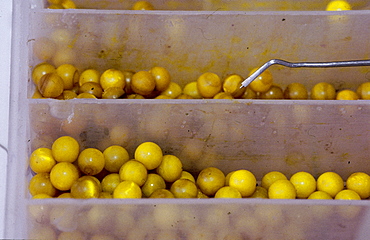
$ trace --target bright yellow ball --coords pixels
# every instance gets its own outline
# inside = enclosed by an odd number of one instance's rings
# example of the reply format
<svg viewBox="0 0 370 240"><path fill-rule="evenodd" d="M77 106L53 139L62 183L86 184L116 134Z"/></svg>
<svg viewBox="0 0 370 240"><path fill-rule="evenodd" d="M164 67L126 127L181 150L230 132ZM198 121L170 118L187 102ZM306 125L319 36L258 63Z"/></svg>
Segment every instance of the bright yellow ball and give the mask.
<svg viewBox="0 0 370 240"><path fill-rule="evenodd" d="M32 152L32 153L29 160L30 166L31 169L36 173L49 173L54 165L56 164L56 162L52 154L52 153L51 149L47 148L39 148Z"/></svg>
<svg viewBox="0 0 370 240"><path fill-rule="evenodd" d="M173 155L164 155L161 163L157 168L156 170L159 175L167 182L173 182L180 178L182 173L182 164L181 160L177 157Z"/></svg>
<svg viewBox="0 0 370 240"><path fill-rule="evenodd" d="M151 194L149 198L175 198L175 197L172 192L166 189L158 189L156 190Z"/></svg>
<svg viewBox="0 0 370 240"><path fill-rule="evenodd" d="M353 190L354 191L358 193L362 199L365 199L370 197L370 176L367 174L363 172L355 172L357 173L353 173L347 178L346 185L347 189Z"/></svg>
<svg viewBox="0 0 370 240"><path fill-rule="evenodd" d="M340 175L334 172L325 172L318 177L317 182L317 190L323 191L328 193L331 197L335 197L336 194L342 190L343 190L344 186L344 182Z"/></svg>
<svg viewBox="0 0 370 240"><path fill-rule="evenodd" d="M210 167L203 169L199 174L196 181L196 182L201 192L209 196L213 196L219 189L225 185L225 176L223 172L219 169L214 167Z"/></svg>
<svg viewBox="0 0 370 240"><path fill-rule="evenodd" d="M131 181L122 181L115 189L113 193L113 198L141 198L142 196L142 192L140 187L135 183Z"/></svg>
<svg viewBox="0 0 370 240"><path fill-rule="evenodd" d="M333 0L329 2L326 8L326 11L337 11L352 10L352 8L350 4L345 0Z"/></svg>
<svg viewBox="0 0 370 240"><path fill-rule="evenodd" d="M75 84L78 83L79 79L79 73L76 67L70 64L61 64L56 70L57 74L61 77L64 83L64 88L65 90L69 89L68 90L72 89Z"/></svg>
<svg viewBox="0 0 370 240"><path fill-rule="evenodd" d="M249 86L253 91L258 92L265 92L269 90L273 83L273 78L271 72L268 70L263 71L258 77L249 84ZM256 71L258 69L256 68L255 68L251 70L250 75Z"/></svg>
<svg viewBox="0 0 370 240"><path fill-rule="evenodd" d="M37 174L31 178L29 185L29 190L32 196L34 196L40 194L46 194L52 197L55 196L56 192L56 188L52 185L50 178L50 174L48 173L39 173Z"/></svg>
<svg viewBox="0 0 370 240"><path fill-rule="evenodd" d="M63 136L55 140L52 146L52 152L54 157L57 162L73 162L77 159L80 152L80 147L78 142L73 137L67 136Z"/></svg>
<svg viewBox="0 0 370 240"><path fill-rule="evenodd" d="M361 199L360 195L356 192L352 190L348 189L344 189L346 190L343 190L337 193L334 199L337 200L361 200Z"/></svg>
<svg viewBox="0 0 370 240"><path fill-rule="evenodd" d="M147 177L148 173L146 168L141 162L134 160L130 160L125 163L122 166L119 171L119 174L121 181L129 180L135 183L139 186L143 185L147 179Z"/></svg>
<svg viewBox="0 0 370 240"><path fill-rule="evenodd" d="M137 147L134 154L136 160L144 164L144 165L148 170L152 170L158 167L161 163L163 158L163 154L162 150L156 143L152 142L144 142Z"/></svg>
<svg viewBox="0 0 370 240"><path fill-rule="evenodd" d="M101 75L99 71L95 69L86 69L80 74L79 79L79 86L83 86L82 85L88 82L92 82L100 84L100 77Z"/></svg>
<svg viewBox="0 0 370 240"><path fill-rule="evenodd" d="M220 92L222 88L222 82L220 78L217 74L211 72L207 72L198 77L197 82L197 87L199 92L202 97L207 98L213 98L216 94Z"/></svg>
<svg viewBox="0 0 370 240"><path fill-rule="evenodd" d="M52 169L50 173L50 179L54 187L62 191L65 191L70 190L71 187L75 180L76 181L79 177L79 172L77 167L71 163L67 162L60 162L55 165Z"/></svg>
<svg viewBox="0 0 370 240"><path fill-rule="evenodd" d="M351 90L345 89L347 90L342 90L338 92L336 96L336 100L358 100L359 98L356 92L355 92Z"/></svg>
<svg viewBox="0 0 370 240"><path fill-rule="evenodd" d="M370 98L370 82L366 82L362 83L357 89L356 92L360 99L369 100Z"/></svg>
<svg viewBox="0 0 370 240"><path fill-rule="evenodd" d="M142 185L142 190L144 197L150 197L152 193L158 189L164 189L166 188L166 184L164 179L159 175L154 173L150 173L149 175L148 173L147 179L143 186Z"/></svg>
<svg viewBox="0 0 370 240"><path fill-rule="evenodd" d="M295 199L296 197L296 190L293 184L288 180L277 180L269 187L268 191L268 195L270 199Z"/></svg>
<svg viewBox="0 0 370 240"><path fill-rule="evenodd" d="M194 99L201 99L202 97L202 96L199 92L197 85L197 83L198 82L195 81L191 82L185 85L185 87L183 89L183 93L187 95L192 97Z"/></svg>
<svg viewBox="0 0 370 240"><path fill-rule="evenodd" d="M120 169L122 165L130 159L128 152L126 149L120 146L116 145L112 145L107 148L103 151L104 159L105 157L105 164L104 168L108 171L114 173L115 171L115 173L119 172Z"/></svg>
<svg viewBox="0 0 370 240"><path fill-rule="evenodd" d="M166 68L156 66L156 67L151 68L149 72L152 74L155 80L156 90L161 91L163 91L167 89L170 85L171 81L171 77L169 73Z"/></svg>
<svg viewBox="0 0 370 240"><path fill-rule="evenodd" d="M325 82L321 82L314 85L314 86L311 90L311 99L316 100L334 100L336 96L336 91L333 85L329 83Z"/></svg>
<svg viewBox="0 0 370 240"><path fill-rule="evenodd" d="M94 198L98 198L100 194L101 190L101 188L99 180L92 176L82 176L73 183L70 191L73 198L79 198L83 199Z"/></svg>
<svg viewBox="0 0 370 240"><path fill-rule="evenodd" d="M214 99L227 99L231 100L235 98L229 93L224 92L220 92L216 94L213 98Z"/></svg>
<svg viewBox="0 0 370 240"><path fill-rule="evenodd" d="M269 189L269 188L275 181L280 180L287 180L287 178L283 173L276 171L271 171L264 175L261 182L262 187L266 188L264 189Z"/></svg>
<svg viewBox="0 0 370 240"><path fill-rule="evenodd" d="M132 10L154 10L154 6L149 2L147 1L139 1L135 2L132 8Z"/></svg>
<svg viewBox="0 0 370 240"><path fill-rule="evenodd" d="M120 177L118 173L112 173L107 175L102 179L101 183L102 191L105 192L113 193L114 189L118 186L121 181Z"/></svg>
<svg viewBox="0 0 370 240"><path fill-rule="evenodd" d="M40 199L53 198L53 197L47 194L43 193L35 195L31 198L34 199Z"/></svg>
<svg viewBox="0 0 370 240"><path fill-rule="evenodd" d="M254 192L256 188L256 179L254 175L250 171L242 169L243 170L238 170L233 172L230 177L229 182L229 186L234 188L238 190L241 193L242 197L247 197L251 196Z"/></svg>
<svg viewBox="0 0 370 240"><path fill-rule="evenodd" d="M241 84L244 80L241 76L236 74L232 74L224 79L223 84L223 91L232 95L232 97L236 98L240 98L244 93L246 89L245 87L241 88L240 89Z"/></svg>
<svg viewBox="0 0 370 240"><path fill-rule="evenodd" d="M323 199L328 200L332 200L333 198L327 193L323 191L316 191L311 194L310 195L308 198L308 199L312 199L323 200Z"/></svg>
<svg viewBox="0 0 370 240"><path fill-rule="evenodd" d="M316 181L314 177L309 173L305 172L298 172L294 174L293 174L290 179L291 182L294 186L297 191L297 198L306 198L316 190Z"/></svg>
<svg viewBox="0 0 370 240"><path fill-rule="evenodd" d="M182 93L182 89L179 84L178 84L174 82L170 82L169 86L161 92L161 96L162 95L166 96L172 99L174 99L181 95Z"/></svg>
<svg viewBox="0 0 370 240"><path fill-rule="evenodd" d="M79 155L77 161L79 169L85 174L88 175L95 175L101 172L103 169L105 165L105 159L103 153L99 150L95 148L85 148Z"/></svg>
<svg viewBox="0 0 370 240"><path fill-rule="evenodd" d="M100 83L101 87L105 90L111 87L118 87L124 89L126 83L125 81L125 77L122 71L115 69L107 69L100 77Z"/></svg>
<svg viewBox="0 0 370 240"><path fill-rule="evenodd" d="M178 179L171 185L170 189L171 193L176 197L174 198L196 198L198 193L198 189L195 183L187 179Z"/></svg>
<svg viewBox="0 0 370 240"><path fill-rule="evenodd" d="M242 196L241 194L236 188L228 186L223 186L225 187L220 188L216 193L214 197L217 198L242 198Z"/></svg>

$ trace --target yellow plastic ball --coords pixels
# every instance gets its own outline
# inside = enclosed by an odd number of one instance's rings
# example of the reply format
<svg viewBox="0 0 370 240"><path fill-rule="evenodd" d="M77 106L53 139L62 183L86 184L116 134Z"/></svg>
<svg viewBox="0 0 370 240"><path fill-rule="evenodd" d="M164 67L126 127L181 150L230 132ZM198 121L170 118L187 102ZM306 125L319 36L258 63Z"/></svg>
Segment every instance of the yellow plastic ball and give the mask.
<svg viewBox="0 0 370 240"><path fill-rule="evenodd" d="M135 160L136 160L144 164L144 165L148 170L152 170L156 168L161 164L163 157L162 149L155 143L153 142L144 142L139 145L136 149L134 155Z"/></svg>
<svg viewBox="0 0 370 240"><path fill-rule="evenodd" d="M333 85L329 83L325 82L321 82L317 84L311 89L311 99L316 100L334 100L336 96L336 91Z"/></svg>
<svg viewBox="0 0 370 240"><path fill-rule="evenodd" d="M54 157L57 162L73 162L77 159L80 152L80 147L78 142L73 137L67 136L62 136L55 140L52 145L52 153Z"/></svg>
<svg viewBox="0 0 370 240"><path fill-rule="evenodd" d="M141 198L142 196L142 192L140 187L135 183L131 181L122 181L115 189L113 193L113 198Z"/></svg>
<svg viewBox="0 0 370 240"><path fill-rule="evenodd" d="M170 189L171 193L176 197L174 198L196 198L198 193L198 189L194 182L191 181L187 179L178 179L171 185Z"/></svg>
<svg viewBox="0 0 370 240"><path fill-rule="evenodd" d="M100 182L94 177L92 176L82 176L73 183L71 187L71 195L75 198L80 198L84 199L93 198L98 198L100 194L101 190Z"/></svg>
<svg viewBox="0 0 370 240"><path fill-rule="evenodd" d="M246 89L245 87L241 88L240 89L241 84L244 80L241 76L236 74L232 74L224 79L223 84L223 91L232 95L232 97L236 98L240 98L244 93Z"/></svg>
<svg viewBox="0 0 370 240"><path fill-rule="evenodd" d="M293 184L288 180L281 179L276 181L269 187L268 191L268 195L270 199L295 199L296 197L296 190Z"/></svg>
<svg viewBox="0 0 370 240"><path fill-rule="evenodd" d="M217 198L242 198L242 196L241 194L236 188L228 186L223 186L225 187L220 188L216 193L214 197Z"/></svg>
<svg viewBox="0 0 370 240"><path fill-rule="evenodd" d="M47 148L39 148L32 152L32 153L29 159L30 165L31 170L35 172L36 173L49 173L54 165L56 164L56 162L52 154L52 153L51 149Z"/></svg>
<svg viewBox="0 0 370 240"><path fill-rule="evenodd" d="M46 194L52 197L55 196L56 192L56 188L53 185L50 179L50 174L48 173L39 173L37 174L31 178L29 185L29 190L32 196L34 196L40 194Z"/></svg>
<svg viewBox="0 0 370 240"><path fill-rule="evenodd" d="M336 100L358 100L359 98L359 97L356 92L355 92L351 90L345 89L347 90L342 90L338 92L336 96Z"/></svg>
<svg viewBox="0 0 370 240"><path fill-rule="evenodd" d="M121 146L117 145L113 145L106 148L103 152L104 157L105 159L105 164L104 168L109 172L118 173L122 165L129 160L130 160L129 154L127 150Z"/></svg>
<svg viewBox="0 0 370 240"><path fill-rule="evenodd" d="M344 189L346 190L341 190L341 191L337 193L334 199L337 200L361 200L361 199L360 195L356 192L352 190L348 189Z"/></svg>
<svg viewBox="0 0 370 240"><path fill-rule="evenodd" d="M111 87L118 87L124 89L125 85L125 77L122 71L115 69L109 69L105 71L104 71L102 75L100 77L100 84L103 89L104 90L105 90Z"/></svg>
<svg viewBox="0 0 370 240"><path fill-rule="evenodd" d="M269 90L273 83L273 78L271 72L268 70L263 71L258 77L249 84L249 86L253 91L258 92L265 92ZM256 68L255 68L250 71L250 75L256 71L258 69Z"/></svg>
<svg viewBox="0 0 370 240"><path fill-rule="evenodd" d="M182 173L182 164L181 160L177 157L173 155L164 155L161 163L157 168L156 170L159 175L167 182L173 182L180 178Z"/></svg>
<svg viewBox="0 0 370 240"><path fill-rule="evenodd" d="M74 181L76 181L79 177L79 172L77 167L71 163L67 162L60 162L55 165L52 169L50 173L50 179L54 187L62 191L66 191L70 189Z"/></svg>
<svg viewBox="0 0 370 240"><path fill-rule="evenodd" d="M146 168L141 162L134 160L130 160L125 163L122 166L119 171L119 174L121 181L129 180L135 183L140 187L144 184L147 179L147 177L148 173Z"/></svg>
<svg viewBox="0 0 370 240"><path fill-rule="evenodd" d="M149 2L147 1L139 1L135 2L132 8L132 10L154 10L154 6Z"/></svg>
<svg viewBox="0 0 370 240"><path fill-rule="evenodd" d="M358 193L362 199L366 199L370 197L370 177L367 173L361 172L354 172L356 173L352 173L347 179L346 184L347 189L353 190L354 191Z"/></svg>
<svg viewBox="0 0 370 240"><path fill-rule="evenodd" d="M350 4L345 0L333 0L329 2L326 8L326 11L339 11L352 10L352 8Z"/></svg>
<svg viewBox="0 0 370 240"><path fill-rule="evenodd" d="M271 171L264 175L261 182L262 187L266 188L264 189L269 189L269 188L275 181L283 179L283 180L287 180L287 178L283 173L276 171Z"/></svg>
<svg viewBox="0 0 370 240"><path fill-rule="evenodd" d="M102 179L101 184L102 191L105 192L113 193L114 190L118 185L121 181L120 177L118 173L112 173L107 175Z"/></svg>
<svg viewBox="0 0 370 240"><path fill-rule="evenodd" d="M237 170L232 173L229 180L229 186L234 188L238 190L241 193L242 197L247 197L251 196L254 192L256 188L256 179L254 175L250 171L243 169L239 170Z"/></svg>
<svg viewBox="0 0 370 240"><path fill-rule="evenodd" d="M293 174L290 179L291 182L294 186L297 192L297 198L306 198L310 196L316 189L316 181L315 179L310 173L306 172L298 172L294 174Z"/></svg>
<svg viewBox="0 0 370 240"><path fill-rule="evenodd" d="M197 87L199 92L202 97L207 98L213 98L216 94L220 92L222 88L222 82L220 78L217 74L210 72L206 72L198 77L197 82Z"/></svg>
<svg viewBox="0 0 370 240"><path fill-rule="evenodd" d="M85 174L88 175L95 175L101 172L103 169L105 165L105 159L103 153L99 150L95 148L85 148L79 155L77 161L79 169Z"/></svg>
<svg viewBox="0 0 370 240"><path fill-rule="evenodd" d="M327 193L323 191L316 191L309 195L309 197L307 199L325 200L333 200L333 197L332 197Z"/></svg>
<svg viewBox="0 0 370 240"><path fill-rule="evenodd" d="M152 74L155 80L155 85L156 85L155 89L159 91L163 91L167 89L170 85L171 81L171 77L169 73L166 68L161 67L157 66L152 68L151 68L149 72Z"/></svg>
<svg viewBox="0 0 370 240"><path fill-rule="evenodd" d="M208 196L213 196L221 187L225 186L225 176L223 172L219 169L214 167L209 167L204 169L199 173L199 174L196 181L197 184L202 193L206 194Z"/></svg>
<svg viewBox="0 0 370 240"><path fill-rule="evenodd" d="M336 194L342 190L343 190L344 186L344 182L340 175L334 172L325 172L318 177L317 182L317 190L327 192L331 197L335 197Z"/></svg>
<svg viewBox="0 0 370 240"><path fill-rule="evenodd" d="M164 179L159 175L154 173L150 173L149 175L148 173L147 179L143 186L142 187L142 192L144 197L150 197L154 191L155 191L158 189L164 189L166 188L166 184Z"/></svg>

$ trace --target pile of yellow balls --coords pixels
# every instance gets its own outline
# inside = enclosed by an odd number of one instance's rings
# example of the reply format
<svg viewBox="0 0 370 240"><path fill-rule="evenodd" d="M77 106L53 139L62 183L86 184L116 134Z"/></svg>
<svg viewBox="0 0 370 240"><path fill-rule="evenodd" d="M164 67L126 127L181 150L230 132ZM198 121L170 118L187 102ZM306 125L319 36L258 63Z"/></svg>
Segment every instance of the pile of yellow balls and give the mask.
<svg viewBox="0 0 370 240"><path fill-rule="evenodd" d="M74 1L72 0L47 0L49 5L48 6L47 8L50 9L76 9L77 7ZM150 2L146 1L138 1L134 3L132 7L132 10L154 10L154 7Z"/></svg>
<svg viewBox="0 0 370 240"><path fill-rule="evenodd" d="M85 69L80 73L78 69L70 64L63 64L57 67L47 62L43 62L34 67L32 73L32 79L37 89L32 98L53 98L66 100L76 98L86 98L109 99L125 98L130 99L199 99L206 98L223 99L246 98L253 98L257 95L244 88L240 88L240 85L243 80L241 76L234 74L225 78L222 82L220 77L214 73L208 72L200 75L198 79L189 83L182 89L180 85L172 81L169 71L163 67L155 66L148 70L143 70L135 72L130 70L108 69L101 73L95 69Z"/></svg>
<svg viewBox="0 0 370 240"><path fill-rule="evenodd" d="M143 142L134 150L134 157L130 158L128 151L123 147L116 145L109 146L103 151L93 148L80 149L79 143L73 138L69 136L62 136L54 141L51 148L39 148L33 151L29 159L29 165L34 174L29 183L29 191L34 199L59 197L57 198L180 198L259 198L282 199L345 199L356 200L365 199L370 196L370 176L365 173L359 172L350 175L345 184L341 176L333 172L325 172L316 179L308 172L297 172L288 179L283 173L276 171L265 173L259 185L253 173L245 169L241 169L231 172L226 175L219 169L211 166L201 170L197 176L183 170L182 161L174 155L164 154L160 146L153 142Z"/></svg>
<svg viewBox="0 0 370 240"><path fill-rule="evenodd" d="M337 11L352 10L352 8L350 4L345 0L331 0L327 5L325 10L328 11ZM75 9L77 8L75 3L71 0L47 0L49 4L48 8L51 9ZM153 10L155 9L153 5L149 2L144 0L140 1L138 1L134 3L131 9L134 10Z"/></svg>
<svg viewBox="0 0 370 240"><path fill-rule="evenodd" d="M284 89L274 83L272 74L267 70L262 73L247 87L240 88L244 78L237 74L232 74L222 79L217 74L210 72L203 73L197 79L186 84L183 88L177 83L172 81L169 71L165 67L155 66L148 70L134 71L130 70L108 69L102 73L97 70L92 68L83 70L81 73L76 67L70 64L63 64L57 67L47 62L43 62L34 67L32 73L32 79L36 87L33 98L52 98L64 100L79 98L112 99L124 98L129 99L242 99L287 99L302 100L306 99L319 100L347 100L370 99L370 82L365 82L359 85L356 91L348 89L337 91L332 84L325 82L321 82L317 84L311 89L310 94L303 83L291 83ZM253 73L256 69L251 70L249 75Z"/></svg>
<svg viewBox="0 0 370 240"><path fill-rule="evenodd" d="M75 9L77 8L75 2L72 0L47 0L48 4L49 2L48 9Z"/></svg>

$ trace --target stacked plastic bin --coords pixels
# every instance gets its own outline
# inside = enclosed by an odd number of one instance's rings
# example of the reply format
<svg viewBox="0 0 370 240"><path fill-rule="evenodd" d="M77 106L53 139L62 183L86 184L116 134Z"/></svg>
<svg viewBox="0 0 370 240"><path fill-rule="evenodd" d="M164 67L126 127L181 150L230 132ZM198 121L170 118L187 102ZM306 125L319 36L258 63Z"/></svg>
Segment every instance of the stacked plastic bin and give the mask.
<svg viewBox="0 0 370 240"><path fill-rule="evenodd" d="M343 12L323 12L328 1L186 1L153 1L154 11L128 11L135 1L74 1L79 9L46 9L47 1L14 1L14 22L12 60L11 101L6 223L5 233L7 238L29 238L35 236L56 236L64 232L80 231L87 237L102 234L121 239L367 239L369 219L369 200L357 201L245 199L49 199L33 200L28 192L28 183L32 175L28 165L28 157L35 148L49 144L59 136L70 135L80 140L83 147L103 148L109 141L112 131L123 131L123 144L131 153L140 142L151 141L158 143L165 152L178 156L183 162L184 168L195 173L208 166L218 167L226 173L241 168L251 170L259 181L269 171L278 170L289 176L298 171L306 171L316 176L326 171L335 171L345 179L352 173L358 171L370 172L369 159L370 104L365 100L349 101L331 100L229 100L79 99L64 101L53 99L31 99L35 88L31 79L32 68L42 61L33 52L34 44L44 38L52 39L59 30L73 37L69 43L58 37L56 44L59 54L49 60L54 64L71 63L80 69L95 68L101 71L111 68L138 70L147 70L154 66L164 66L171 74L173 80L183 86L205 72L213 72L222 77L235 73L246 77L251 69L274 57L292 61L331 61L369 58L370 48L367 40L370 33L370 10L361 10L368 4L363 1L349 1L356 10ZM345 88L354 89L369 78L370 67L335 69L289 69L282 67L271 67L275 81L283 87L293 82L301 82L309 89L315 84L323 81L332 83L338 89Z"/></svg>

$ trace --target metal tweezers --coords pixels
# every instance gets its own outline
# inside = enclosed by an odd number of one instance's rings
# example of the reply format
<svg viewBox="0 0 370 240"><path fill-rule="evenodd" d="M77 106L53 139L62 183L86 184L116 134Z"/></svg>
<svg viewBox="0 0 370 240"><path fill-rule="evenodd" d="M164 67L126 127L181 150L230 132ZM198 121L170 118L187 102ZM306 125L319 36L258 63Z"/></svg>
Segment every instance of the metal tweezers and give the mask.
<svg viewBox="0 0 370 240"><path fill-rule="evenodd" d="M304 67L309 68L321 68L342 67L347 67L366 66L370 66L370 60L355 60L343 61L321 62L295 62L297 63L289 62L284 60L276 59L271 59L260 67L247 78L242 82L241 87L246 87L253 81L263 72L269 67L276 64L281 65L292 68L300 68Z"/></svg>

